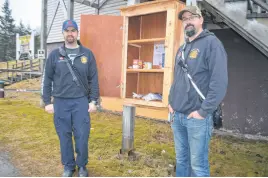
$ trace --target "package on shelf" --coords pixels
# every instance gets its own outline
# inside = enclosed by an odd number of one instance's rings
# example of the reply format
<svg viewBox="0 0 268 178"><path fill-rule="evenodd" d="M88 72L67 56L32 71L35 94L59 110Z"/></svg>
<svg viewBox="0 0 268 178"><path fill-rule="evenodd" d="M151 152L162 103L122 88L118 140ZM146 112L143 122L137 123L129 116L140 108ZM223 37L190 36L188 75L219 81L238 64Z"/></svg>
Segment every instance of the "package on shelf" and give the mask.
<svg viewBox="0 0 268 178"><path fill-rule="evenodd" d="M138 94L137 94L133 92L133 98L141 99L143 96L144 95Z"/></svg>
<svg viewBox="0 0 268 178"><path fill-rule="evenodd" d="M143 65L143 64L142 60L138 59L134 59L133 62L133 69L142 69Z"/></svg>
<svg viewBox="0 0 268 178"><path fill-rule="evenodd" d="M162 95L157 93L150 93L146 95L138 94L133 92L133 98L136 99L134 98L138 99L142 99L146 101L161 101L162 99Z"/></svg>
<svg viewBox="0 0 268 178"><path fill-rule="evenodd" d="M158 101L156 100L162 101L162 95L160 94L150 93L146 95L141 98L147 101L151 101L155 100Z"/></svg>
<svg viewBox="0 0 268 178"><path fill-rule="evenodd" d="M150 62L144 62L143 68L146 69L152 69L152 63Z"/></svg>

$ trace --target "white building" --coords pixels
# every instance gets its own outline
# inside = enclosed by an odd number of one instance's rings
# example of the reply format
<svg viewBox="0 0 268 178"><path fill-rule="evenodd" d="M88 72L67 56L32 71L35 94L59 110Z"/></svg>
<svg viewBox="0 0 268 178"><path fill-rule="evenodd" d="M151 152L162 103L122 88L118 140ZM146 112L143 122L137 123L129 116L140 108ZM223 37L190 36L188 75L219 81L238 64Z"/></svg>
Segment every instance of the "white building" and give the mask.
<svg viewBox="0 0 268 178"><path fill-rule="evenodd" d="M48 0L47 18L48 30L50 26L55 13L55 11L58 5L58 2L60 2L54 21L52 24L50 32L48 36L47 43L48 54L52 49L53 49L61 44L62 44L63 40L62 31L62 25L63 21L67 19L67 16L64 5L67 7L68 5L67 0ZM100 5L102 4L102 6L99 10L95 8L79 3L74 2L74 19L78 24L79 27L80 25L80 18L81 14L85 14L106 15L120 15L120 13L119 8L127 5L127 1L125 0L98 0L100 1ZM101 3L105 2L104 4ZM62 3L64 2L65 4Z"/></svg>

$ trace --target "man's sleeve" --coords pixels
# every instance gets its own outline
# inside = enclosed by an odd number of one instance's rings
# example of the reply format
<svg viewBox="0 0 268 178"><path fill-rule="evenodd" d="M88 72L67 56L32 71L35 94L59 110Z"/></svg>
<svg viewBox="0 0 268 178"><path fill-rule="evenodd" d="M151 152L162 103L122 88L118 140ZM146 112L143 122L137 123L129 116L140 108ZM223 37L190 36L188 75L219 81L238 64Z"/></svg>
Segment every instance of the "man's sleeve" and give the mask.
<svg viewBox="0 0 268 178"><path fill-rule="evenodd" d="M43 72L42 84L41 91L44 104L47 105L51 104L51 99L52 87L54 71L53 64L52 60L53 62L52 54L50 54L46 61L45 68Z"/></svg>
<svg viewBox="0 0 268 178"><path fill-rule="evenodd" d="M215 39L212 43L210 49L209 55L207 59L208 61L210 77L209 89L206 98L203 102L200 109L199 108L198 112L202 117L207 117L208 114L212 114L217 107L222 101L226 94L228 82L227 60L227 55L225 50L221 42L217 39Z"/></svg>
<svg viewBox="0 0 268 178"><path fill-rule="evenodd" d="M174 83L174 81L176 76L176 72L175 68L176 70L176 66L178 62L178 61L180 58L180 56L178 56L182 49L182 46L177 50L176 55L174 60L173 73L173 79L170 89L168 97L168 103L170 104L172 100L172 96L173 98L172 94L172 90Z"/></svg>
<svg viewBox="0 0 268 178"><path fill-rule="evenodd" d="M89 101L95 101L97 102L99 98L99 87L98 74L96 62L94 55L91 51L90 53L90 57L89 72L89 76L88 80L90 89L90 92L88 98L89 96Z"/></svg>

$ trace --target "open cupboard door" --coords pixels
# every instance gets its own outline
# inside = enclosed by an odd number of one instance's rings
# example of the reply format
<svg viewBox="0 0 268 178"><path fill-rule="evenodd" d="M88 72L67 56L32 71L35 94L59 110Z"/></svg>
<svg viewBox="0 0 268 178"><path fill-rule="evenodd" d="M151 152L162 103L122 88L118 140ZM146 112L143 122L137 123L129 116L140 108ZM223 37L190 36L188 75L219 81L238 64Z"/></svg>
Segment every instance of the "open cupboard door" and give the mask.
<svg viewBox="0 0 268 178"><path fill-rule="evenodd" d="M92 50L96 59L99 77L100 95L106 97L114 97L121 98L121 90L122 58L122 52L123 30L123 16L114 16L92 15L81 15L80 36L80 40L83 45L88 48Z"/></svg>

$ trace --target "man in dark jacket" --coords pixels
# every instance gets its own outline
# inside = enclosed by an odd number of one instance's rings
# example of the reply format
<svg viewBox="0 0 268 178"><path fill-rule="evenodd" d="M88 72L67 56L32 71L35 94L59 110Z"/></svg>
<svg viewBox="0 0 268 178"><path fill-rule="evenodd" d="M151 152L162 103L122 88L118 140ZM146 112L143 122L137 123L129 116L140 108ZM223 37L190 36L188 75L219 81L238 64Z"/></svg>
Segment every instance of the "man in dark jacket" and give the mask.
<svg viewBox="0 0 268 178"><path fill-rule="evenodd" d="M64 171L62 176L67 177L71 177L75 171L76 164L78 167L78 176L83 177L89 176L86 167L88 160L88 141L90 130L90 117L89 113L96 111L96 103L99 97L99 90L98 75L95 58L91 50L84 47L77 41L78 33L78 27L76 22L72 20L66 20L63 24L62 29L65 42L63 46L54 50L50 53L46 62L42 83L42 97L45 104L45 110L49 113L54 113L54 123L60 142L62 164L64 165ZM75 144L75 150L77 154L76 160L75 161L72 138L72 134L74 134ZM51 98L53 96L54 102L52 105Z"/></svg>
<svg viewBox="0 0 268 178"><path fill-rule="evenodd" d="M213 121L212 116L213 112L222 101L226 93L228 80L227 67L227 56L222 44L216 36L207 30L203 30L202 26L204 21L201 12L197 6L186 6L179 14L178 18L182 21L186 37L186 43L177 51L174 73L174 80L170 90L169 99L169 110L172 114L171 121L171 126L174 133L174 137L176 156L176 176L209 176L210 173L208 157L209 151L209 144L213 128ZM184 69L181 68L182 61L188 69L189 74L192 76L193 80L206 98L203 101L187 76Z"/></svg>

